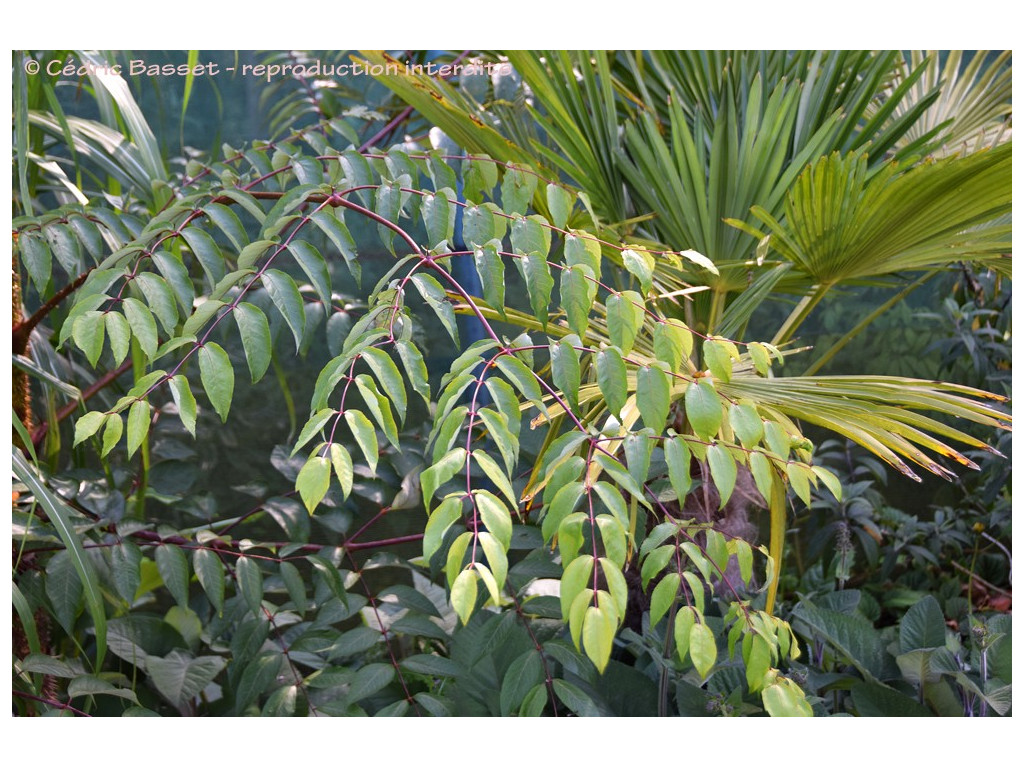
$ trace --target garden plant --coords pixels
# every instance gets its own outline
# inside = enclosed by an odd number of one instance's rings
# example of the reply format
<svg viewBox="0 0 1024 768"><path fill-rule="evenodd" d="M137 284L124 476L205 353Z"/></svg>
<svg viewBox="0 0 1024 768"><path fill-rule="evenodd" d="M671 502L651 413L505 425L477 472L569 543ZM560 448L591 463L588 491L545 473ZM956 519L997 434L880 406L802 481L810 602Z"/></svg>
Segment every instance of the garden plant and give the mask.
<svg viewBox="0 0 1024 768"><path fill-rule="evenodd" d="M982 52L433 52L267 52L255 61L287 71L261 84L262 138L196 150L182 140L206 83L200 75L162 81L161 111L139 105L155 80L113 70L126 56L85 51L14 52L13 706L17 715L535 716L878 715L1010 715L1010 54ZM368 75L343 81L307 75L328 62L361 63ZM75 63L74 67L34 73L28 62ZM169 55L189 67L204 59L195 51Z"/></svg>

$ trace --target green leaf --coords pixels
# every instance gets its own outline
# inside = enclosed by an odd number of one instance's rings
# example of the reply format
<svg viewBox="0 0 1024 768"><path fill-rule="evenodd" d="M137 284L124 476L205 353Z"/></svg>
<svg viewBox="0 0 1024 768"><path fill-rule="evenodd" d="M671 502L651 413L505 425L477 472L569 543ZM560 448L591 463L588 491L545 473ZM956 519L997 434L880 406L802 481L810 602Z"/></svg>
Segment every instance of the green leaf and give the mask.
<svg viewBox="0 0 1024 768"><path fill-rule="evenodd" d="M463 239L467 247L475 248L483 246L495 237L494 215L486 206L469 206L464 210L462 223L463 231Z"/></svg>
<svg viewBox="0 0 1024 768"><path fill-rule="evenodd" d="M842 500L842 487L841 483L834 473L824 467L818 466L812 466L811 468L814 474L825 485L838 502Z"/></svg>
<svg viewBox="0 0 1024 768"><path fill-rule="evenodd" d="M302 613L307 609L306 590L306 582L296 566L289 562L284 561L280 563L280 574L288 592L289 597L294 605L296 610Z"/></svg>
<svg viewBox="0 0 1024 768"><path fill-rule="evenodd" d="M327 457L319 456L319 448L308 459L298 474L296 480L296 488L309 514L313 514L316 508L326 495L330 485L331 463Z"/></svg>
<svg viewBox="0 0 1024 768"><path fill-rule="evenodd" d="M749 453L749 461L750 469L755 481L755 484L764 499L770 499L771 495L773 471L771 462L763 452L757 451Z"/></svg>
<svg viewBox="0 0 1024 768"><path fill-rule="evenodd" d="M44 229L43 233L54 255L70 278L76 276L81 272L81 250L78 240L68 226L58 223L48 224Z"/></svg>
<svg viewBox="0 0 1024 768"><path fill-rule="evenodd" d="M234 371L227 353L217 344L213 342L208 342L199 348L199 364L202 382L205 391L216 411L220 415L222 422L226 422L232 399L234 383Z"/></svg>
<svg viewBox="0 0 1024 768"><path fill-rule="evenodd" d="M331 241L343 257L350 272L358 284L361 280L361 267L358 257L356 244L345 224L342 217L342 208L337 208L334 212L323 210L314 212L309 217Z"/></svg>
<svg viewBox="0 0 1024 768"><path fill-rule="evenodd" d="M395 346L407 375L409 381L414 391L420 395L429 407L430 401L430 392L427 369L422 355L416 346L408 340L401 339L396 341Z"/></svg>
<svg viewBox="0 0 1024 768"><path fill-rule="evenodd" d="M72 336L75 343L85 354L90 364L95 368L103 349L105 330L104 312L96 311L88 311L76 318L73 324Z"/></svg>
<svg viewBox="0 0 1024 768"><path fill-rule="evenodd" d="M651 439L653 433L646 427L642 432L628 434L623 441L623 446L627 465L630 474L637 484L642 486L646 481L649 473L650 461L655 441Z"/></svg>
<svg viewBox="0 0 1024 768"><path fill-rule="evenodd" d="M400 213L401 207L402 194L398 185L383 180L374 193L374 212L387 221L396 224ZM389 253L396 255L394 247L395 230L388 226L378 223L377 228L378 234Z"/></svg>
<svg viewBox="0 0 1024 768"><path fill-rule="evenodd" d="M127 688L119 688L109 681L92 675L79 675L69 682L67 690L68 697L72 699L77 697L99 695L111 695L127 699L138 705L135 692Z"/></svg>
<svg viewBox="0 0 1024 768"><path fill-rule="evenodd" d="M79 419L75 425L75 435L74 446L76 446L94 435L103 425L106 419L107 413L96 411L91 411Z"/></svg>
<svg viewBox="0 0 1024 768"><path fill-rule="evenodd" d="M559 229L563 229L567 222L575 201L574 195L562 186L551 183L546 186L546 197L553 225Z"/></svg>
<svg viewBox="0 0 1024 768"><path fill-rule="evenodd" d="M120 365L127 356L130 346L131 328L125 317L116 311L111 311L104 314L104 319L106 334L109 340L110 347L115 364Z"/></svg>
<svg viewBox="0 0 1024 768"><path fill-rule="evenodd" d="M498 312L502 319L506 319L504 304L505 286L504 265L498 252L501 246L499 241L489 241L474 247L474 261L476 269L481 281L485 302Z"/></svg>
<svg viewBox="0 0 1024 768"><path fill-rule="evenodd" d="M404 423L407 409L407 398L403 380L397 367L389 355L381 349L376 347L368 347L362 351L362 358L370 367L397 411L400 423Z"/></svg>
<svg viewBox="0 0 1024 768"><path fill-rule="evenodd" d="M609 337L613 345L619 348L623 355L628 355L632 348L644 317L643 300L641 296L633 291L623 291L622 293L609 295L606 302L606 307Z"/></svg>
<svg viewBox="0 0 1024 768"><path fill-rule="evenodd" d="M468 624L476 605L477 597L477 582L478 576L475 570L467 569L461 571L454 580L451 589L451 604L463 625Z"/></svg>
<svg viewBox="0 0 1024 768"><path fill-rule="evenodd" d="M173 335L178 321L178 314L175 297L170 288L163 278L148 272L139 272L135 277L133 282L140 288L152 312L169 335Z"/></svg>
<svg viewBox="0 0 1024 768"><path fill-rule="evenodd" d="M312 565L334 595L348 608L348 597L339 570L332 562L322 555L314 555L306 555L306 560Z"/></svg>
<svg viewBox="0 0 1024 768"><path fill-rule="evenodd" d="M623 531L629 524L629 517L625 501L620 490L610 483L603 481L598 481L592 485L592 490L596 492L605 506L618 522Z"/></svg>
<svg viewBox="0 0 1024 768"><path fill-rule="evenodd" d="M511 543L512 529L512 520L509 511L497 497L485 490L478 490L474 494L477 510L482 521L488 530L501 544L506 551Z"/></svg>
<svg viewBox="0 0 1024 768"><path fill-rule="evenodd" d="M575 412L579 412L579 391L581 374L580 367L579 354L569 341L564 339L559 342L550 346L553 382L563 393L571 408Z"/></svg>
<svg viewBox="0 0 1024 768"><path fill-rule="evenodd" d="M427 245L431 250L444 242L452 243L456 210L443 190L435 194L427 194L423 196L420 209L420 213L423 219L427 235Z"/></svg>
<svg viewBox="0 0 1024 768"><path fill-rule="evenodd" d="M729 407L729 421L735 434L740 440L742 445L747 449L751 449L759 443L764 435L764 424L755 407L748 403L735 403Z"/></svg>
<svg viewBox="0 0 1024 768"><path fill-rule="evenodd" d="M537 214L518 218L513 222L511 233L511 241L513 250L517 253L525 256L535 254L546 259L551 247L551 231L546 220Z"/></svg>
<svg viewBox="0 0 1024 768"><path fill-rule="evenodd" d="M622 250L623 264L628 272L637 278L641 286L644 295L650 294L652 287L652 277L654 273L655 265L654 257L643 248L636 246Z"/></svg>
<svg viewBox="0 0 1024 768"><path fill-rule="evenodd" d="M81 580L70 557L63 553L58 553L47 562L46 569L45 590L59 623L69 634L73 633L75 621L82 607L84 590Z"/></svg>
<svg viewBox="0 0 1024 768"><path fill-rule="evenodd" d="M732 494L737 480L737 466L730 452L720 444L716 443L707 449L707 459L715 484L719 491L720 497L719 509L723 508Z"/></svg>
<svg viewBox="0 0 1024 768"><path fill-rule="evenodd" d="M105 457L114 448L121 438L123 431L123 423L120 414L110 414L106 419L103 433L101 457Z"/></svg>
<svg viewBox="0 0 1024 768"><path fill-rule="evenodd" d="M211 286L215 285L225 276L225 260L214 240L205 231L194 227L187 227L179 233L186 242L204 269Z"/></svg>
<svg viewBox="0 0 1024 768"><path fill-rule="evenodd" d="M441 504L431 513L424 531L423 546L424 557L428 562L440 548L446 532L462 515L462 498L458 495L451 495L443 500Z"/></svg>
<svg viewBox="0 0 1024 768"><path fill-rule="evenodd" d="M541 397L541 391L534 374L527 366L515 357L510 355L501 355L495 361L496 366L515 388L525 397L536 405L540 411L544 411L543 403Z"/></svg>
<svg viewBox="0 0 1024 768"><path fill-rule="evenodd" d="M509 666L502 681L499 702L502 716L508 716L516 712L525 702L530 691L539 685L546 696L546 690L544 686L544 658L542 652L531 649L518 656Z"/></svg>
<svg viewBox="0 0 1024 768"><path fill-rule="evenodd" d="M239 250L243 249L248 242L244 227L238 217L231 209L218 203L210 202L203 207L203 211L209 218L225 235L235 248Z"/></svg>
<svg viewBox="0 0 1024 768"><path fill-rule="evenodd" d="M706 679L717 659L717 649L714 636L711 630L704 622L693 624L690 630L689 643L689 654L696 670L702 679Z"/></svg>
<svg viewBox="0 0 1024 768"><path fill-rule="evenodd" d="M283 657L278 651L267 651L262 653L246 665L237 686L235 697L235 713L241 715L252 704L258 701L259 696L274 682L281 668Z"/></svg>
<svg viewBox="0 0 1024 768"><path fill-rule="evenodd" d="M238 326L243 347L253 383L259 382L265 374L271 362L272 356L272 343L268 321L263 312L256 306L246 302L241 302L235 308L232 314Z"/></svg>
<svg viewBox="0 0 1024 768"><path fill-rule="evenodd" d="M337 443L330 444L330 451L331 463L342 490L343 498L347 498L351 494L353 481L353 467L351 457L349 453L345 447Z"/></svg>
<svg viewBox="0 0 1024 768"><path fill-rule="evenodd" d="M20 233L17 241L22 261L25 265L31 279L40 295L44 294L46 286L49 281L52 269L52 261L50 249L44 238L30 232Z"/></svg>
<svg viewBox="0 0 1024 768"><path fill-rule="evenodd" d="M813 710L799 686L792 680L779 676L774 684L769 685L762 690L762 702L769 715L773 717L790 716L809 717L813 716Z"/></svg>
<svg viewBox="0 0 1024 768"><path fill-rule="evenodd" d="M415 273L410 279L421 295L437 316L457 347L460 347L454 310L448 301L444 290L435 278L429 275ZM485 280L484 285L488 285Z"/></svg>
<svg viewBox="0 0 1024 768"><path fill-rule="evenodd" d="M371 378L365 374L358 374L355 379L357 388L362 396L367 407L381 428L388 440L397 450L402 450L399 441L397 427L392 414L389 400L383 395L379 391Z"/></svg>
<svg viewBox="0 0 1024 768"><path fill-rule="evenodd" d="M596 666L599 673L603 673L609 661L614 641L615 631L617 627L617 619L605 606L599 607L590 606L587 610L583 621L582 634L583 646L587 655Z"/></svg>
<svg viewBox="0 0 1024 768"><path fill-rule="evenodd" d="M597 377L600 390L605 399L612 414L618 416L626 403L627 395L626 367L619 352L612 348L607 348L597 353Z"/></svg>
<svg viewBox="0 0 1024 768"><path fill-rule="evenodd" d="M532 199L538 181L536 176L532 173L523 171L509 163L505 169L501 186L501 195L502 207L506 212L514 214L525 214Z"/></svg>
<svg viewBox="0 0 1024 768"><path fill-rule="evenodd" d="M136 299L130 297L123 299L122 306L125 316L140 347L149 360L153 360L158 346L158 333L156 323L152 314L146 306ZM189 331L183 331L183 335L190 335Z"/></svg>
<svg viewBox="0 0 1024 768"><path fill-rule="evenodd" d="M601 245L591 234L573 230L571 234L565 236L564 243L564 255L567 266L573 266L579 264L588 266L595 277L600 279L601 273Z"/></svg>
<svg viewBox="0 0 1024 768"><path fill-rule="evenodd" d="M235 563L235 574L238 589L249 608L259 616L261 612L263 589L263 576L258 564L253 558L246 556L240 556Z"/></svg>
<svg viewBox="0 0 1024 768"><path fill-rule="evenodd" d="M768 421L764 423L765 441L770 450L782 459L787 459L790 452L790 439L788 434L785 430L778 422L772 421Z"/></svg>
<svg viewBox="0 0 1024 768"><path fill-rule="evenodd" d="M938 601L931 595L926 595L924 599L917 602L909 609L900 622L899 645L901 653L907 653L914 650L942 647L946 646L946 634L945 619Z"/></svg>
<svg viewBox="0 0 1024 768"><path fill-rule="evenodd" d="M732 375L732 360L739 357L734 344L725 340L708 338L704 341L702 346L705 362L716 379L725 382L731 381Z"/></svg>
<svg viewBox="0 0 1024 768"><path fill-rule="evenodd" d="M223 612L225 591L225 570L224 565L217 553L209 549L197 548L193 554L193 568L199 582L215 610L219 615Z"/></svg>
<svg viewBox="0 0 1024 768"><path fill-rule="evenodd" d="M466 456L466 450L462 447L457 447L446 453L444 457L421 473L420 480L424 502L429 512L429 505L437 489L453 478L458 471L465 466Z"/></svg>
<svg viewBox="0 0 1024 768"><path fill-rule="evenodd" d="M225 306L224 302L217 299L208 299L202 301L191 315L187 319L183 325L181 333L182 336L194 336L203 328L210 319L216 315L221 308Z"/></svg>
<svg viewBox="0 0 1024 768"><path fill-rule="evenodd" d="M584 489L583 482L569 482L558 489L549 505L542 522L542 534L545 540L550 541L563 521L575 508L583 494Z"/></svg>
<svg viewBox="0 0 1024 768"><path fill-rule="evenodd" d="M317 249L311 244L305 241L293 240L288 244L288 248L294 258L307 276L325 307L330 307L332 302L332 294L330 274L327 263Z"/></svg>
<svg viewBox="0 0 1024 768"><path fill-rule="evenodd" d="M509 501L513 508L518 507L518 502L512 485L510 480L491 456L482 449L477 449L471 453L478 466L482 468L487 476L504 495Z"/></svg>
<svg viewBox="0 0 1024 768"><path fill-rule="evenodd" d="M674 437L663 441L664 449L671 485L676 492L681 504L692 485L691 464L691 453L687 444L682 437Z"/></svg>
<svg viewBox="0 0 1024 768"><path fill-rule="evenodd" d="M692 352L693 344L693 338L691 330L679 321L670 319L655 324L653 335L653 343L655 355L658 359L668 364L670 372L679 372L683 361L688 359Z"/></svg>
<svg viewBox="0 0 1024 768"><path fill-rule="evenodd" d="M685 661L690 651L690 643L692 630L698 625L696 615L693 609L689 607L682 607L678 612L675 618L674 635L677 653L681 661Z"/></svg>
<svg viewBox="0 0 1024 768"><path fill-rule="evenodd" d="M184 608L188 608L189 586L189 568L187 558L179 546L167 544L162 544L155 548L155 559L158 571L165 585L179 605Z"/></svg>
<svg viewBox="0 0 1024 768"><path fill-rule="evenodd" d="M134 602L141 582L140 570L142 561L141 549L131 541L126 539L111 547L111 571L117 594L126 602L130 604Z"/></svg>
<svg viewBox="0 0 1024 768"><path fill-rule="evenodd" d="M763 345L757 342L748 344L747 350L750 357L758 374L765 378L769 375L771 368L771 362L769 353Z"/></svg>
<svg viewBox="0 0 1024 768"><path fill-rule="evenodd" d="M273 302L285 320L292 332L295 340L296 349L300 348L305 325L305 312L302 297L296 285L290 276L278 270L268 269L262 276L262 282Z"/></svg>
<svg viewBox="0 0 1024 768"><path fill-rule="evenodd" d="M720 399L710 379L703 376L688 386L684 398L686 415L697 436L705 440L711 440L716 436L721 426L723 418L723 411Z"/></svg>
<svg viewBox="0 0 1024 768"><path fill-rule="evenodd" d="M763 689L764 679L771 665L771 652L768 642L759 634L753 632L749 653L744 653L744 660L748 688L752 693Z"/></svg>
<svg viewBox="0 0 1024 768"><path fill-rule="evenodd" d="M349 409L345 411L344 417L372 472L376 471L379 449L376 432L372 424L366 416L358 410Z"/></svg>
<svg viewBox="0 0 1024 768"><path fill-rule="evenodd" d="M680 583L680 575L676 573L668 573L656 585L651 593L650 602L650 625L653 629L666 614L677 597Z"/></svg>
<svg viewBox="0 0 1024 768"><path fill-rule="evenodd" d="M184 375L179 374L170 379L169 384L173 399L177 407L182 424L191 435L195 438L196 417L197 411L196 402L187 379Z"/></svg>
<svg viewBox="0 0 1024 768"><path fill-rule="evenodd" d="M527 286L527 290L534 315L546 331L549 320L549 309L554 282L546 257L538 253L531 253L522 257L519 262L522 269Z"/></svg>
<svg viewBox="0 0 1024 768"><path fill-rule="evenodd" d="M577 264L562 270L560 288L560 300L565 312L570 329L580 337L584 337L589 326L590 314L593 308L597 295L598 288L593 271L587 265Z"/></svg>
<svg viewBox="0 0 1024 768"><path fill-rule="evenodd" d="M670 384L668 374L657 365L638 367L637 377L636 401L645 425L660 435L668 419L670 404Z"/></svg>
<svg viewBox="0 0 1024 768"><path fill-rule="evenodd" d="M220 656L201 656L193 659L187 652L175 649L165 657L150 656L147 660L147 671L149 679L160 694L176 707L181 707L195 698L208 686L226 665L226 660Z"/></svg>

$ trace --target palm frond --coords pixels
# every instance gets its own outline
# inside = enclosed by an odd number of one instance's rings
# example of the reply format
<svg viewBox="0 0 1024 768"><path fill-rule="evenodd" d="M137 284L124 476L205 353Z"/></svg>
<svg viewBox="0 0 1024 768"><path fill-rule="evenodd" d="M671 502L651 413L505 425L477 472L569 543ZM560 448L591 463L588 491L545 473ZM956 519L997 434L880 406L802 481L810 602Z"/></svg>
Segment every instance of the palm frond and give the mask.
<svg viewBox="0 0 1024 768"><path fill-rule="evenodd" d="M922 448L971 468L977 468L971 460L934 435L959 442L971 448L999 453L982 441L957 428L923 415L918 411L930 411L993 428L1010 430L1011 416L989 402L1005 403L1007 398L961 385L897 377L865 376L807 377L761 379L750 376L739 376L719 387L722 394L731 398L750 398L768 413L777 413L836 432L860 444L909 477L919 479L905 459L943 477L952 477L952 472L940 464Z"/></svg>
<svg viewBox="0 0 1024 768"><path fill-rule="evenodd" d="M802 174L787 197L783 221L759 205L752 213L767 226L773 248L821 285L900 272L933 269L964 260L979 261L1005 275L1010 275L1011 225L1004 219L1011 211L1011 143L990 150L921 165L899 175L895 165L871 176L864 156L834 154L820 160Z"/></svg>

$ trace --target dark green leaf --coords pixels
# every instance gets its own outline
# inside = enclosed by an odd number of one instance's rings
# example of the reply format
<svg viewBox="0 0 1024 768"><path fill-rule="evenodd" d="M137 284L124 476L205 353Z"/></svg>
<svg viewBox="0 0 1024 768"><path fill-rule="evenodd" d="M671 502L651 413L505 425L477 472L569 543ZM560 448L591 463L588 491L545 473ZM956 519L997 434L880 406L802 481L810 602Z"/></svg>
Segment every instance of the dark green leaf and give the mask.
<svg viewBox="0 0 1024 768"><path fill-rule="evenodd" d="M626 402L627 396L626 367L618 351L612 348L606 348L597 354L597 374L599 387L605 399L612 414L618 416Z"/></svg>
<svg viewBox="0 0 1024 768"><path fill-rule="evenodd" d="M136 299L130 297L123 300L122 306L125 316L140 347L149 360L153 360L158 346L158 333L156 323L151 312L146 306ZM189 335L189 332L183 331L184 335Z"/></svg>
<svg viewBox="0 0 1024 768"><path fill-rule="evenodd" d="M104 313L97 311L87 311L74 320L72 336L76 344L85 354L91 366L95 367L103 350L105 331ZM155 336L154 338L153 350L155 351Z"/></svg>
<svg viewBox="0 0 1024 768"><path fill-rule="evenodd" d="M268 321L262 310L248 302L242 302L237 305L232 313L239 329L243 347L253 383L258 382L265 374L271 362L272 356L272 343Z"/></svg>
<svg viewBox="0 0 1024 768"><path fill-rule="evenodd" d="M712 382L707 376L698 379L687 387L684 399L687 418L698 436L706 440L710 440L716 436L721 426L723 418L723 411L721 402Z"/></svg>
<svg viewBox="0 0 1024 768"><path fill-rule="evenodd" d="M189 568L187 558L179 546L162 544L155 549L155 559L160 576L166 586L178 604L184 608L188 608L188 598Z"/></svg>
<svg viewBox="0 0 1024 768"><path fill-rule="evenodd" d="M477 271L480 277L485 301L504 318L506 317L504 306L505 285L504 266L498 251L501 245L495 241L490 241L474 248L474 259Z"/></svg>
<svg viewBox="0 0 1024 768"><path fill-rule="evenodd" d="M227 353L217 344L213 342L208 342L199 349L198 356L202 382L206 394L224 423L227 419L233 394L234 380L234 371Z"/></svg>
<svg viewBox="0 0 1024 768"><path fill-rule="evenodd" d="M291 277L285 273L278 270L269 269L262 276L263 284L275 305L282 315L293 334L295 341L296 349L300 348L305 325L305 312L301 295Z"/></svg>
<svg viewBox="0 0 1024 768"><path fill-rule="evenodd" d="M331 279L327 264L323 257L313 245L305 241L293 240L288 246L290 252L309 279L323 304L330 307L332 299Z"/></svg>
<svg viewBox="0 0 1024 768"><path fill-rule="evenodd" d="M240 556L235 563L235 572L237 588L250 609L259 615L261 611L263 592L263 576L258 564L252 557Z"/></svg>
<svg viewBox="0 0 1024 768"><path fill-rule="evenodd" d="M720 499L719 509L723 508L731 496L737 480L737 469L736 464L732 456L726 448L720 444L716 443L708 448L707 459L715 484L719 491Z"/></svg>
<svg viewBox="0 0 1024 768"><path fill-rule="evenodd" d="M665 426L668 416L670 404L670 383L668 375L656 364L638 368L637 379L636 401L645 425L651 428L657 433L661 433Z"/></svg>
<svg viewBox="0 0 1024 768"><path fill-rule="evenodd" d="M225 276L225 260L214 240L204 231L195 227L186 227L180 233L202 266L211 285L215 285Z"/></svg>
<svg viewBox="0 0 1024 768"><path fill-rule="evenodd" d="M579 392L581 372L580 367L579 354L569 341L563 340L556 344L552 344L550 348L553 382L563 393L571 408L575 412L579 412Z"/></svg>
<svg viewBox="0 0 1024 768"><path fill-rule="evenodd" d="M179 415L183 425L190 434L195 437L196 418L197 410L196 403L187 379L184 375L179 374L170 379L169 384L173 399L178 409Z"/></svg>
<svg viewBox="0 0 1024 768"><path fill-rule="evenodd" d="M164 658L150 656L147 661L147 670L151 681L157 690L174 706L181 707L197 696L209 685L225 666L226 662L222 656L202 656L195 658L180 650L173 650Z"/></svg>

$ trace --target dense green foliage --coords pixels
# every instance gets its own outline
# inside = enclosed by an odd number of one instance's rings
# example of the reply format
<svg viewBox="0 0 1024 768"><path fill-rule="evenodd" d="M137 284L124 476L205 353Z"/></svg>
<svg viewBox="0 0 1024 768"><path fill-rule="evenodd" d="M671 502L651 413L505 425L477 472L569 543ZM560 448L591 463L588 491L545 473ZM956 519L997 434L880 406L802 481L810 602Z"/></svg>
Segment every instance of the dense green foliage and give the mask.
<svg viewBox="0 0 1024 768"><path fill-rule="evenodd" d="M1010 701L1009 569L1009 380L1010 170L1008 57L904 57L890 53L514 53L490 75L468 70L450 81L404 70L367 89L334 89L294 74L275 83L266 107L271 140L169 160L121 77L93 73L76 82L92 96L99 119L70 116L60 77L30 76L15 53L16 266L26 311L15 305L15 367L32 380L32 397L14 396L15 709L19 714L402 715L1008 714ZM824 375L922 286L947 297L914 355L936 365L920 378L882 374L869 360L851 375ZM926 472L955 483L940 509L902 511L886 496L887 468L918 482Z"/></svg>

